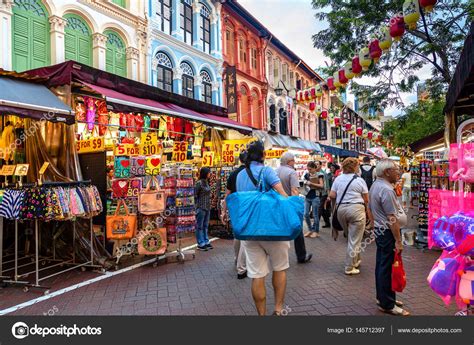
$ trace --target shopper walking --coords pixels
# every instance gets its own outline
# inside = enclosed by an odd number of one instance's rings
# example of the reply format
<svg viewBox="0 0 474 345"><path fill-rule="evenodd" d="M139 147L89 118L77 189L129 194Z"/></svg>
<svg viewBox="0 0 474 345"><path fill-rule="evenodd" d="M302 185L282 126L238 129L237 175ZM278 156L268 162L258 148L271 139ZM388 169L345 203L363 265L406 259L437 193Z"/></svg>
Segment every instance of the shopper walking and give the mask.
<svg viewBox="0 0 474 345"><path fill-rule="evenodd" d="M323 228L330 228L330 210L326 202L328 199L328 195L330 191L330 186L328 174L322 167L321 162L317 161L316 163L318 172L318 176L322 176L324 183L324 187L317 192L318 197L319 195L320 200L320 204L318 212L319 216L323 218L324 222Z"/></svg>
<svg viewBox="0 0 474 345"><path fill-rule="evenodd" d="M208 228L210 216L211 202L211 189L209 183L210 168L204 167L200 170L199 179L195 185L196 219L197 223L196 228L196 238L198 246L198 250L205 251L213 248L208 238Z"/></svg>
<svg viewBox="0 0 474 345"><path fill-rule="evenodd" d="M237 272L237 279L243 279L247 277L247 273L245 252L240 240L234 238L234 255ZM240 172L246 168L245 163L247 159L247 151L242 151L239 156L239 161L241 165L230 174L227 180L226 187L226 197L231 194L237 192L236 185L237 181L237 177ZM222 206L222 211L221 215L223 224L228 222L227 215L227 205L224 199Z"/></svg>
<svg viewBox="0 0 474 345"><path fill-rule="evenodd" d="M400 228L406 225L407 217L398 201L397 197L393 188L393 184L397 182L399 177L399 170L395 162L388 159L383 159L377 165L376 170L377 178L370 192L370 208L374 216L376 245L377 246L375 276L376 282L376 290L377 302L381 311L394 315L407 316L411 314L403 308L403 303L396 300L396 295L392 288L391 280L392 272L392 266L394 259L395 252L402 253L403 247Z"/></svg>
<svg viewBox="0 0 474 345"><path fill-rule="evenodd" d="M330 197L338 206L337 218L348 238L348 242L345 263L345 275L355 275L360 273L359 269L361 262L361 246L367 218L372 219L372 215L368 206L368 189L364 180L357 175L359 171L359 161L355 158L346 158L342 164L343 174L336 178L331 188Z"/></svg>
<svg viewBox="0 0 474 345"><path fill-rule="evenodd" d="M404 172L402 175L402 200L404 209L407 209L409 206L411 209L411 176L410 169L409 167L405 167Z"/></svg>
<svg viewBox="0 0 474 345"><path fill-rule="evenodd" d="M363 164L360 166L361 176L363 178L367 185L369 191L371 187L375 178L375 166L370 165L370 157L366 156L363 159Z"/></svg>
<svg viewBox="0 0 474 345"><path fill-rule="evenodd" d="M277 174L281 181L283 188L288 195L295 196L299 196L299 183L295 168L295 155L289 152L282 154L280 166L276 171ZM303 230L299 235L294 241L295 250L297 258L298 263L306 263L310 261L312 257L312 254L308 254L306 250L304 237Z"/></svg>
<svg viewBox="0 0 474 345"><path fill-rule="evenodd" d="M289 267L289 253L290 241L252 241L241 241L241 244L244 248L247 260L247 274L252 280L252 295L259 315L266 315L266 299L265 278L272 269L273 272L272 282L275 295L275 304L274 315L280 315L283 308L284 299L286 291L286 271ZM272 188L281 195L287 196L279 179L274 170L263 165L264 159L264 146L260 140L249 145L246 165L247 169L240 172L237 177L237 192L254 191L258 188L252 181L249 175L251 173L256 180L262 179L267 189ZM269 212L274 212L274 210L269 210Z"/></svg>
<svg viewBox="0 0 474 345"><path fill-rule="evenodd" d="M324 177L318 173L318 166L315 162L311 161L307 164L308 173L304 174L304 181L306 192L305 206L304 217L306 221L308 228L308 232L303 236L308 237L315 238L319 237L319 218L320 196L320 192L324 187ZM311 221L311 208L313 213L313 224Z"/></svg>

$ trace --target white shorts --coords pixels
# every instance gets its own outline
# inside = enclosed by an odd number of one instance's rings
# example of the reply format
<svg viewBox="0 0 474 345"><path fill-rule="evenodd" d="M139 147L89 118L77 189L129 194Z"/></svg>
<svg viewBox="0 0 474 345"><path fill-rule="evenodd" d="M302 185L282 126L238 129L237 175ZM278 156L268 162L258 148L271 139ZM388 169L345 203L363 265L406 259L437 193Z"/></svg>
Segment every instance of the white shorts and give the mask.
<svg viewBox="0 0 474 345"><path fill-rule="evenodd" d="M246 253L247 275L251 278L263 278L271 271L282 271L289 268L289 255L290 241L240 241Z"/></svg>

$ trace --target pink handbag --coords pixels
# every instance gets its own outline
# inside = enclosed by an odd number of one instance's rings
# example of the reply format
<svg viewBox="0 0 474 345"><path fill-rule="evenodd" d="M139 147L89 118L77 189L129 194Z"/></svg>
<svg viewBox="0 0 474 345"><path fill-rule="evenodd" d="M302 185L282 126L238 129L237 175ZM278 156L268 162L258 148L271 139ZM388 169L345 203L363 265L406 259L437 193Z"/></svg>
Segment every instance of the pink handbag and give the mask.
<svg viewBox="0 0 474 345"><path fill-rule="evenodd" d="M164 190L161 190L159 186L158 180L153 176L149 181L145 189L141 191L138 197L138 208L140 213L146 215L152 215L160 213L165 211L166 205L166 196ZM156 188L155 190L150 189L152 181L154 181Z"/></svg>

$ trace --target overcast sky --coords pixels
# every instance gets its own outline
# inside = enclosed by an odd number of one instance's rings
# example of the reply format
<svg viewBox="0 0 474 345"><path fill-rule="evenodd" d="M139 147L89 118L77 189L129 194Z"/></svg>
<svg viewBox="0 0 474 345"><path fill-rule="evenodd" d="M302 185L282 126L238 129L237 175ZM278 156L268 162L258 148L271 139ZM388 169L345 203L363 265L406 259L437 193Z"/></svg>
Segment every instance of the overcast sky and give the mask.
<svg viewBox="0 0 474 345"><path fill-rule="evenodd" d="M324 56L323 52L313 47L312 35L327 27L327 23L318 21L314 16L315 12L311 5L311 0L237 0L242 5L277 37L312 68L316 68L320 66L324 66L326 61L330 63L329 59ZM403 93L402 98L406 105L416 101L416 94ZM389 108L384 111L386 115L396 115L400 114L400 109ZM360 80L364 83L371 81L367 78ZM425 69L422 74L430 73L428 69ZM349 96L348 99L353 101L353 97Z"/></svg>

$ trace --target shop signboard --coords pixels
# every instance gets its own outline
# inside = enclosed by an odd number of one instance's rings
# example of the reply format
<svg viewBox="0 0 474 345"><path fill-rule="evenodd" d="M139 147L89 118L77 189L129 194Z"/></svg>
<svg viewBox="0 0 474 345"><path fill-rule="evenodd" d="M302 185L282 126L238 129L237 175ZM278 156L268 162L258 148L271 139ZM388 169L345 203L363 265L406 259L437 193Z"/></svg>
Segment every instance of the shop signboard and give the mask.
<svg viewBox="0 0 474 345"><path fill-rule="evenodd" d="M273 149L271 150L265 150L265 159L280 158L287 150L282 149L278 149L278 150Z"/></svg>
<svg viewBox="0 0 474 345"><path fill-rule="evenodd" d="M249 138L247 139L240 139L224 140L223 143L223 150L228 150L232 149L234 152L234 157L238 157L241 151L246 149L248 144L258 139L254 138ZM210 150L214 150L215 152L212 142L208 141L204 143L204 146L209 148Z"/></svg>
<svg viewBox="0 0 474 345"><path fill-rule="evenodd" d="M226 84L227 106L228 110L228 114L237 114L237 89L236 70L236 66L228 66L226 69L226 79L225 77ZM233 118L230 115L229 118Z"/></svg>
<svg viewBox="0 0 474 345"><path fill-rule="evenodd" d="M77 150L79 154L85 153L102 152L105 150L105 142L104 137L93 137L88 139L82 140L78 140L76 144Z"/></svg>
<svg viewBox="0 0 474 345"><path fill-rule="evenodd" d="M234 165L235 163L235 158L233 146L232 148L230 144L223 144L222 147L222 164L227 165Z"/></svg>
<svg viewBox="0 0 474 345"><path fill-rule="evenodd" d="M14 174L16 167L16 165L3 165L1 170L0 171L0 175L5 176L12 176Z"/></svg>
<svg viewBox="0 0 474 345"><path fill-rule="evenodd" d="M114 148L114 155L117 156L131 156L140 155L140 146L132 144L117 144Z"/></svg>
<svg viewBox="0 0 474 345"><path fill-rule="evenodd" d="M187 158L188 142L182 141L180 142L176 141L175 143L174 141L172 160L175 162L182 162L186 161Z"/></svg>
<svg viewBox="0 0 474 345"><path fill-rule="evenodd" d="M318 120L319 124L318 129L319 127L319 140L327 140L327 121L319 117Z"/></svg>
<svg viewBox="0 0 474 345"><path fill-rule="evenodd" d="M213 167L214 163L214 157L215 153L212 151L205 151L203 155L202 166L209 167Z"/></svg>

